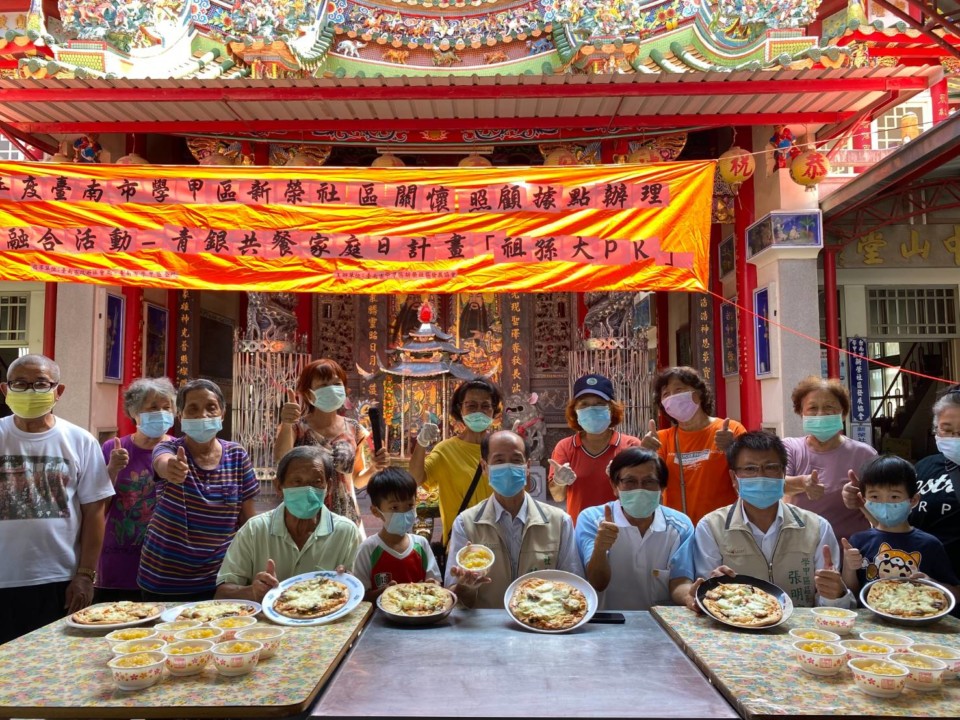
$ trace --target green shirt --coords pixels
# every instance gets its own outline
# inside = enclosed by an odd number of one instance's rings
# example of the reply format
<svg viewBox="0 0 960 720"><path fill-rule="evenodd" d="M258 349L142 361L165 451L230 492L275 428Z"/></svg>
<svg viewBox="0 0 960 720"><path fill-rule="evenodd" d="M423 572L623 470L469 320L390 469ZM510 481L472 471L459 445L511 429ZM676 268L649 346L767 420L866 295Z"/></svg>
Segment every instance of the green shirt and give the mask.
<svg viewBox="0 0 960 720"><path fill-rule="evenodd" d="M236 534L228 549L217 577L217 584L230 583L245 586L251 584L257 573L265 570L268 558L274 560L276 567L276 577L281 582L293 576L318 570L335 570L339 564L351 569L361 537L358 527L348 519L322 508L318 526L301 549L297 547L284 523L284 507L281 505L275 509L258 515L248 520Z"/></svg>

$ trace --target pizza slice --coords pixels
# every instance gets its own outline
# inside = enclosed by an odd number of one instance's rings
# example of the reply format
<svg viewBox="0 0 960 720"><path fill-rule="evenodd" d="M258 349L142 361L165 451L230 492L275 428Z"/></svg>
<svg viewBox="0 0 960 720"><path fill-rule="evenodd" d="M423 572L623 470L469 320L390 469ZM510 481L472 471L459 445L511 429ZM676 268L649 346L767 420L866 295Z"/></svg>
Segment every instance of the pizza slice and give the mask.
<svg viewBox="0 0 960 720"><path fill-rule="evenodd" d="M281 615L295 619L313 619L330 615L346 605L350 596L349 588L346 584L320 576L294 583L281 592L273 606L274 611Z"/></svg>

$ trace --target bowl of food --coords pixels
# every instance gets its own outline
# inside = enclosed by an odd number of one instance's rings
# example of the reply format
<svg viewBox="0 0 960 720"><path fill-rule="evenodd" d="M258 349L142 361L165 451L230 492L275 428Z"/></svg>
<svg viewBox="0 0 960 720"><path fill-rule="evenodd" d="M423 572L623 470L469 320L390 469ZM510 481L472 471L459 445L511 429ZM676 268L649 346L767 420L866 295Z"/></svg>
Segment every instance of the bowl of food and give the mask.
<svg viewBox="0 0 960 720"><path fill-rule="evenodd" d="M949 614L954 608L955 600L951 592L941 585L926 579L880 579L868 583L861 589L860 596L861 603L874 614L896 624L905 625L922 625L934 623Z"/></svg>
<svg viewBox="0 0 960 720"><path fill-rule="evenodd" d="M174 641L187 640L209 640L215 643L221 642L225 633L225 629L203 626L192 628L174 633Z"/></svg>
<svg viewBox="0 0 960 720"><path fill-rule="evenodd" d="M819 628L833 632L840 635L850 634L856 622L857 614L855 611L846 609L829 607L817 607L812 609L815 625Z"/></svg>
<svg viewBox="0 0 960 720"><path fill-rule="evenodd" d="M256 626L238 630L236 634L236 639L242 641L253 641L260 642L263 646L258 659L263 660L272 657L277 653L283 641L283 637L287 631L281 627L265 625L261 624Z"/></svg>
<svg viewBox="0 0 960 720"><path fill-rule="evenodd" d="M114 658L108 662L114 680L120 689L126 691L140 690L151 686L158 682L161 678L165 660L165 656L160 652L144 652L121 655Z"/></svg>
<svg viewBox="0 0 960 720"><path fill-rule="evenodd" d="M795 652L796 659L802 670L811 674L823 676L828 676L838 674L846 661L846 652L839 644L812 640L797 640L791 644Z"/></svg>
<svg viewBox="0 0 960 720"><path fill-rule="evenodd" d="M170 674L176 676L188 676L201 673L207 665L211 655L211 650L214 644L211 640L184 640L170 643L161 650L166 657L165 665Z"/></svg>
<svg viewBox="0 0 960 720"><path fill-rule="evenodd" d="M869 631L871 632L860 632L859 637L863 640L873 643L878 643L890 646L894 651L894 653L908 653L914 642L913 639L901 634L885 632Z"/></svg>
<svg viewBox="0 0 960 720"><path fill-rule="evenodd" d="M449 616L457 602L457 597L453 592L434 583L403 583L386 587L377 599L377 606L389 620L398 624L423 625L435 623Z"/></svg>
<svg viewBox="0 0 960 720"><path fill-rule="evenodd" d="M931 692L939 690L942 684L943 675L947 668L947 664L941 660L910 652L898 654L895 658L895 662L904 666L910 671L905 683L906 687L923 692Z"/></svg>
<svg viewBox="0 0 960 720"><path fill-rule="evenodd" d="M458 566L464 569L477 573L481 576L485 576L494 562L495 556L492 550L484 545L476 544L468 544L459 550L456 557L456 561Z"/></svg>
<svg viewBox="0 0 960 720"><path fill-rule="evenodd" d="M841 639L838 634L825 630L810 628L794 628L789 631L790 641L791 643L797 640L815 641L829 643L836 643Z"/></svg>
<svg viewBox="0 0 960 720"><path fill-rule="evenodd" d="M261 642L249 640L234 640L215 644L211 650L214 665L218 673L225 676L239 676L251 672L257 665L263 645Z"/></svg>
<svg viewBox="0 0 960 720"><path fill-rule="evenodd" d="M196 620L181 620L157 624L154 628L159 634L160 638L168 642L173 642L176 638L174 637L177 632L200 627L202 623Z"/></svg>
<svg viewBox="0 0 960 720"><path fill-rule="evenodd" d="M899 696L903 690L909 671L905 666L888 660L881 660L866 658L856 658L848 661L848 666L853 674L855 686L864 693L872 696L884 698L891 698Z"/></svg>
<svg viewBox="0 0 960 720"><path fill-rule="evenodd" d="M105 638L111 647L120 643L137 640L145 640L159 637L159 632L154 628L145 628L139 627L137 628L127 628L115 630L107 634Z"/></svg>
<svg viewBox="0 0 960 720"><path fill-rule="evenodd" d="M133 640L114 644L111 648L115 656L143 653L159 652L167 643L158 637L154 637L141 640Z"/></svg>
<svg viewBox="0 0 960 720"><path fill-rule="evenodd" d="M860 639L851 639L849 640L842 640L838 643L846 652L849 659L862 658L882 659L887 658L894 653L893 647L880 643L870 642Z"/></svg>
<svg viewBox="0 0 960 720"><path fill-rule="evenodd" d="M911 652L944 661L947 667L943 675L943 679L951 679L960 674L960 649L955 647L932 644L915 644L911 648Z"/></svg>
<svg viewBox="0 0 960 720"><path fill-rule="evenodd" d="M238 630L251 627L257 623L257 618L250 616L230 616L232 617L219 618L211 621L207 624L211 627L219 628L224 630L224 634L221 639L221 641L233 640Z"/></svg>

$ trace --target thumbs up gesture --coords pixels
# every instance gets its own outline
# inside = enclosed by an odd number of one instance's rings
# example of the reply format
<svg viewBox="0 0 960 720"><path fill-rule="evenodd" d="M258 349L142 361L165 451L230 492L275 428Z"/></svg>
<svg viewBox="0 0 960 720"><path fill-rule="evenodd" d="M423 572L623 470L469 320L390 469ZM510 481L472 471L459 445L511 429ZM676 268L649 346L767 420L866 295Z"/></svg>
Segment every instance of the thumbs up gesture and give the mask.
<svg viewBox="0 0 960 720"><path fill-rule="evenodd" d="M427 448L441 440L442 434L437 424L430 422L424 422L417 436L417 443L422 447Z"/></svg>
<svg viewBox="0 0 960 720"><path fill-rule="evenodd" d="M734 433L729 429L730 423L730 419L726 418L723 423L721 430L716 432L714 442L717 450L725 453L726 451L734 441Z"/></svg>
<svg viewBox="0 0 960 720"><path fill-rule="evenodd" d="M806 476L804 483L804 491L808 498L812 500L820 499L825 494L825 488L819 479L818 470L814 469L810 475Z"/></svg>
<svg viewBox="0 0 960 720"><path fill-rule="evenodd" d="M119 446L112 448L107 469L113 479L122 470L126 467L129 461L129 454L127 450Z"/></svg>
<svg viewBox="0 0 960 720"><path fill-rule="evenodd" d="M658 436L657 425L655 421L651 419L648 424L648 431L641 440L641 447L650 451L657 452L661 446L661 443Z"/></svg>
<svg viewBox="0 0 960 720"><path fill-rule="evenodd" d="M859 549L851 545L847 538L842 538L841 542L843 550L843 567L855 570L861 569L864 565L863 561L863 557Z"/></svg>
<svg viewBox="0 0 960 720"><path fill-rule="evenodd" d="M263 598L269 590L280 585L276 574L276 569L274 559L268 559L266 565L265 570L257 573L252 584L253 599L257 602L261 602Z"/></svg>
<svg viewBox="0 0 960 720"><path fill-rule="evenodd" d="M844 506L850 509L859 509L874 528L878 523L875 517L865 509L865 500L860 490L860 483L857 475L852 469L848 471L848 483L843 486L841 495Z"/></svg>
<svg viewBox="0 0 960 720"><path fill-rule="evenodd" d="M185 482L189 469L185 451L183 446L180 446L175 457L169 457L166 466L166 479L169 481L179 485Z"/></svg>
<svg viewBox="0 0 960 720"><path fill-rule="evenodd" d="M551 458L549 462L553 472L551 480L555 485L564 486L568 486L576 482L577 476L575 472L568 463L560 464Z"/></svg>
<svg viewBox="0 0 960 720"><path fill-rule="evenodd" d="M846 587L843 581L840 573L836 568L832 555L831 548L825 544L822 548L823 563L823 567L815 572L815 585L817 593L821 596L828 599L837 599L843 596L846 592Z"/></svg>
<svg viewBox="0 0 960 720"><path fill-rule="evenodd" d="M302 414L302 409L295 391L291 389L286 389L286 399L281 408L280 415L280 422L284 425L293 425L298 422Z"/></svg>
<svg viewBox="0 0 960 720"><path fill-rule="evenodd" d="M598 531L595 538L595 550L605 552L612 548L618 537L619 533L619 529L614 521L611 505L609 503L604 506L604 520L599 524Z"/></svg>

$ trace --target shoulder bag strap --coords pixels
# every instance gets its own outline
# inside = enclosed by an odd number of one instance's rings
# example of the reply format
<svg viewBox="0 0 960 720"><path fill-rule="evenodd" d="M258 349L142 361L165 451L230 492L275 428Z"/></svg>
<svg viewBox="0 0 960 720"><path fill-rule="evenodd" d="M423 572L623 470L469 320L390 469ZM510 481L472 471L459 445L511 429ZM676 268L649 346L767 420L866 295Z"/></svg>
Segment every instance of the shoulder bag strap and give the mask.
<svg viewBox="0 0 960 720"><path fill-rule="evenodd" d="M674 430L675 446L675 456L679 471L680 488L681 498L682 512L687 515L686 489L685 484L684 471L679 440L679 427L675 426Z"/></svg>
<svg viewBox="0 0 960 720"><path fill-rule="evenodd" d="M475 473L468 490L463 499L456 516L458 516L470 506L470 502L478 484L482 473L482 464L478 463Z"/></svg>

